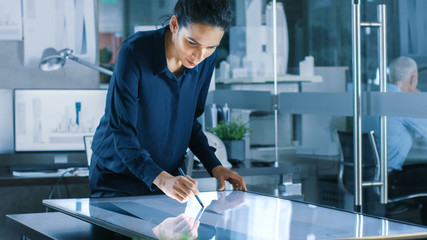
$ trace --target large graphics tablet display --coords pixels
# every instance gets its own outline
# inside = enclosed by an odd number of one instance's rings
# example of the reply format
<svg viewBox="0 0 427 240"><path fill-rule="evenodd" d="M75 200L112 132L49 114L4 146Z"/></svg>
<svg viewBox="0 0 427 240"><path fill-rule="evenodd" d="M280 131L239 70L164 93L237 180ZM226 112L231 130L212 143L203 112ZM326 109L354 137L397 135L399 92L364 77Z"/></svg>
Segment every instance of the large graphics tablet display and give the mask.
<svg viewBox="0 0 427 240"><path fill-rule="evenodd" d="M14 120L15 150L19 152L22 151L85 151L84 145L83 136L88 135L93 135L105 110L105 105L107 90L65 89L50 89L46 90L34 89L16 89L14 92Z"/></svg>
<svg viewBox="0 0 427 240"><path fill-rule="evenodd" d="M248 192L234 191L224 192L201 192L200 197L206 208L202 208L195 198L185 203L180 203L164 195L160 195L136 197L68 199L44 200L43 204L49 207L130 237L142 238L178 239L182 237L204 239L300 239L337 239L371 237L375 236L412 237L427 236L427 228L359 214L288 200Z"/></svg>

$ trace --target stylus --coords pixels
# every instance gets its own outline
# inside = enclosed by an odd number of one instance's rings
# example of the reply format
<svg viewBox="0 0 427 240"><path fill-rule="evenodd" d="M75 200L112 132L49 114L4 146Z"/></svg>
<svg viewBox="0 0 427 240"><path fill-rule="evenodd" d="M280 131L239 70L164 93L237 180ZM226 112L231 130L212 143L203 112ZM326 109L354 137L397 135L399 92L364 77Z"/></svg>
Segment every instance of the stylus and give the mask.
<svg viewBox="0 0 427 240"><path fill-rule="evenodd" d="M198 195L195 195L195 196L197 200L200 204L202 207L203 209L204 207L204 206ZM182 176L186 177L186 175L182 169L180 168L178 168L178 170Z"/></svg>
<svg viewBox="0 0 427 240"><path fill-rule="evenodd" d="M201 208L203 209L200 209L195 219L195 221L200 221L200 219L205 209L206 208Z"/></svg>

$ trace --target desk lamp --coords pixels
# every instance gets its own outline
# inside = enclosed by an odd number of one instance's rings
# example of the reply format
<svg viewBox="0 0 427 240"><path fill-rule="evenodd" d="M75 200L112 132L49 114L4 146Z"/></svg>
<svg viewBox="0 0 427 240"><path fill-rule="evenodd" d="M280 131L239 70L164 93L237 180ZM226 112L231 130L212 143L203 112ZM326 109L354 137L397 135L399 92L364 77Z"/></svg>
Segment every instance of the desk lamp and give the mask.
<svg viewBox="0 0 427 240"><path fill-rule="evenodd" d="M107 69L97 66L85 61L81 60L73 54L73 50L66 48L59 51L53 48L46 48L43 52L42 57L40 61L39 68L43 71L53 71L58 70L64 66L66 59L70 59L76 62L91 68L99 71L107 75L112 76L113 72Z"/></svg>

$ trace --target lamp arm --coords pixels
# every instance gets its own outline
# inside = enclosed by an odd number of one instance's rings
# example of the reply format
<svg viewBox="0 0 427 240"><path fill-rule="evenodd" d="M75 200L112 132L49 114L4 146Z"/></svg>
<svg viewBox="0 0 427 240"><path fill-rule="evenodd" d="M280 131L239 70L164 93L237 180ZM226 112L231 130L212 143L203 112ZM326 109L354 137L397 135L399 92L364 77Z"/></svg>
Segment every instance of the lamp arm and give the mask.
<svg viewBox="0 0 427 240"><path fill-rule="evenodd" d="M107 75L112 76L113 74L113 72L105 68L100 67L92 64L83 60L81 60L77 57L71 54L70 54L66 56L68 57L68 58L76 62L91 68L101 72Z"/></svg>

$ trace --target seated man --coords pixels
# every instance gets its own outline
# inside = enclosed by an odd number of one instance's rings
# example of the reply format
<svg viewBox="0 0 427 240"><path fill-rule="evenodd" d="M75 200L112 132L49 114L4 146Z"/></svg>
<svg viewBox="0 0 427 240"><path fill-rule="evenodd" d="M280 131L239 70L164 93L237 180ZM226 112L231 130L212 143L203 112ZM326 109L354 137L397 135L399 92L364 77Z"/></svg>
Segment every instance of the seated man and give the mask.
<svg viewBox="0 0 427 240"><path fill-rule="evenodd" d="M416 137L427 139L427 119L389 116L387 119L387 158L389 177L389 197L400 196L406 194L421 192L427 192L427 180L424 176L427 172L427 160L424 167L419 164L404 166L404 163ZM387 85L387 92L420 92L417 88L418 80L418 70L416 62L412 59L408 57L399 57L393 60L389 66L389 83ZM377 146L379 147L380 138L379 129L379 121L378 117L365 117L362 121L364 131L374 130L376 138Z"/></svg>

